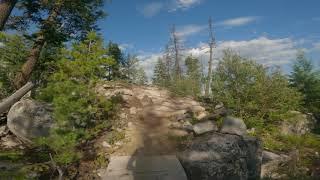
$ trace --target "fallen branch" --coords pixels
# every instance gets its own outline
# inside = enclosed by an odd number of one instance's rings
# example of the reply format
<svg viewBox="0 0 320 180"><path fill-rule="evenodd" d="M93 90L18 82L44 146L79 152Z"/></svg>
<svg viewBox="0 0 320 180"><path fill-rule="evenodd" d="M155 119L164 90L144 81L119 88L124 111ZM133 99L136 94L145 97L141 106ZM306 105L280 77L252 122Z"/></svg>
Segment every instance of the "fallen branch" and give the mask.
<svg viewBox="0 0 320 180"><path fill-rule="evenodd" d="M1 101L0 104L0 114L4 113L14 104L18 101L27 93L34 87L34 84L30 82L29 82L26 84L18 90L15 93Z"/></svg>

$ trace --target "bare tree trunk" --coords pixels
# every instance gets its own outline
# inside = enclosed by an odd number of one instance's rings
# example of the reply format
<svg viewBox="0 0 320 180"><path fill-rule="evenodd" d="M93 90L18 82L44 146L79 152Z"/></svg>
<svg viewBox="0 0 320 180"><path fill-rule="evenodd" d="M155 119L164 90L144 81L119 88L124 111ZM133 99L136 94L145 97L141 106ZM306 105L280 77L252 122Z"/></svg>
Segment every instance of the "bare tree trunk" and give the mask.
<svg viewBox="0 0 320 180"><path fill-rule="evenodd" d="M181 72L179 54L180 49L179 45L179 41L178 37L176 33L175 26L172 27L172 33L171 31L172 36L172 40L174 53L175 59L175 78L179 79L177 80L181 79Z"/></svg>
<svg viewBox="0 0 320 180"><path fill-rule="evenodd" d="M10 107L18 101L28 92L34 87L33 83L29 82L20 89L18 90L13 94L7 98L1 101L0 104L0 114L4 113L9 110Z"/></svg>
<svg viewBox="0 0 320 180"><path fill-rule="evenodd" d="M209 42L209 46L210 50L209 49L210 56L209 54L208 71L208 75L206 85L205 92L205 96L208 96L210 92L211 81L212 75L212 71L213 55L213 49L215 45L215 39L213 33L213 29L212 20L213 19L209 18L209 38L210 38Z"/></svg>
<svg viewBox="0 0 320 180"><path fill-rule="evenodd" d="M2 31L7 20L8 20L9 16L11 13L17 1L18 0L0 0L0 31Z"/></svg>
<svg viewBox="0 0 320 180"><path fill-rule="evenodd" d="M46 42L43 31L47 28L55 24L56 19L60 11L60 9L63 3L62 2L64 1L57 1L50 14L46 21L44 23L42 27L42 28L38 34L38 36L34 43L33 47L26 61L23 65L21 71L15 76L14 81L14 87L17 89L21 88L23 85L27 83L31 76L35 66L39 58L41 51L43 48Z"/></svg>

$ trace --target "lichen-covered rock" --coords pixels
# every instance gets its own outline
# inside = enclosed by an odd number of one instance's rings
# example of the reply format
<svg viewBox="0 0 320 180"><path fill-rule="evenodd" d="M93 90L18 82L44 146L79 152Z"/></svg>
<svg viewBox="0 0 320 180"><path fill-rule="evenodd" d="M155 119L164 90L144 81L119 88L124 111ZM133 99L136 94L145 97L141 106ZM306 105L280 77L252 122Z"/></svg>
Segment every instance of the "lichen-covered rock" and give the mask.
<svg viewBox="0 0 320 180"><path fill-rule="evenodd" d="M218 131L218 127L214 121L203 121L205 122L200 122L194 125L193 126L193 131L198 135L213 131Z"/></svg>
<svg viewBox="0 0 320 180"><path fill-rule="evenodd" d="M312 127L314 127L315 122L316 124L316 119L311 115L304 114L300 112L296 111L291 111L291 117L288 118L283 121L282 120L281 129L281 133L285 135L294 135L292 134L298 135L302 135L307 133L310 132Z"/></svg>
<svg viewBox="0 0 320 180"><path fill-rule="evenodd" d="M260 141L253 137L243 137L235 135L212 132L202 136L196 137L186 149L182 152L177 154L177 155L185 170L189 180L196 180L231 179L243 180L252 179L260 179L260 172L262 157L262 149Z"/></svg>
<svg viewBox="0 0 320 180"><path fill-rule="evenodd" d="M228 116L224 119L222 127L220 131L223 133L234 134L242 136L247 134L247 128L245 124L242 119L233 117L232 116Z"/></svg>
<svg viewBox="0 0 320 180"><path fill-rule="evenodd" d="M13 134L25 141L30 142L36 138L49 136L51 128L55 127L54 126L54 122L51 114L52 110L51 106L47 104L33 100L27 99L18 102L12 106L8 114L7 126Z"/></svg>

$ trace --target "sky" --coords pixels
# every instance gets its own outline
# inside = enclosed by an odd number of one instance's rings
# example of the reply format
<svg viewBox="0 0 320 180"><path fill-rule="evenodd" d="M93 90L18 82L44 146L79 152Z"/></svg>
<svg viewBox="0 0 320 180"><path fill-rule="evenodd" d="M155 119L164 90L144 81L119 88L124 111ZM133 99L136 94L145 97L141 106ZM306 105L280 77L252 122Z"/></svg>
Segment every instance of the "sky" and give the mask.
<svg viewBox="0 0 320 180"><path fill-rule="evenodd" d="M303 49L312 60L317 69L320 65L320 0L114 0L104 6L105 9L109 15L98 23L105 40L119 43L121 47L124 51L138 55L139 58L149 77L152 75L153 69L157 59L161 54L169 39L170 26L175 25L177 29L177 33L183 41L184 44L185 54L191 54L199 58L205 67L208 59L208 18L212 17L214 24L214 32L217 42L217 46L214 52L215 65L221 57L223 49L231 49L243 56L257 61L262 64L269 66L280 65L286 74L290 71L290 66L294 60L298 49Z"/></svg>

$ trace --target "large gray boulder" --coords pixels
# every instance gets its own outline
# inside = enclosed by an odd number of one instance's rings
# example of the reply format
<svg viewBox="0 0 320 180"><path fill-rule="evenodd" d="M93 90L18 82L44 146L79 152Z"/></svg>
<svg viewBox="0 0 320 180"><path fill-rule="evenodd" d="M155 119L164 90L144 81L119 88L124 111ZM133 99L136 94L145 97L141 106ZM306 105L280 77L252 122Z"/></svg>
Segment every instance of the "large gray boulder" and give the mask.
<svg viewBox="0 0 320 180"><path fill-rule="evenodd" d="M233 117L232 116L228 116L224 119L222 127L220 131L223 133L239 135L242 136L247 134L247 128L245 124L242 119Z"/></svg>
<svg viewBox="0 0 320 180"><path fill-rule="evenodd" d="M189 180L211 180L218 179L216 180L233 179L241 180L254 179L259 179L260 175L262 156L262 147L260 141L253 137L243 137L235 135L212 132L201 136L196 137L186 149L182 152L177 154L177 155L185 170Z"/></svg>
<svg viewBox="0 0 320 180"><path fill-rule="evenodd" d="M8 114L7 119L7 125L10 131L18 137L23 140L27 142L32 142L36 138L49 136L50 130L54 127L54 123L53 119L51 115L52 109L50 105L40 102L33 100L28 99L24 99L14 104L11 108Z"/></svg>

